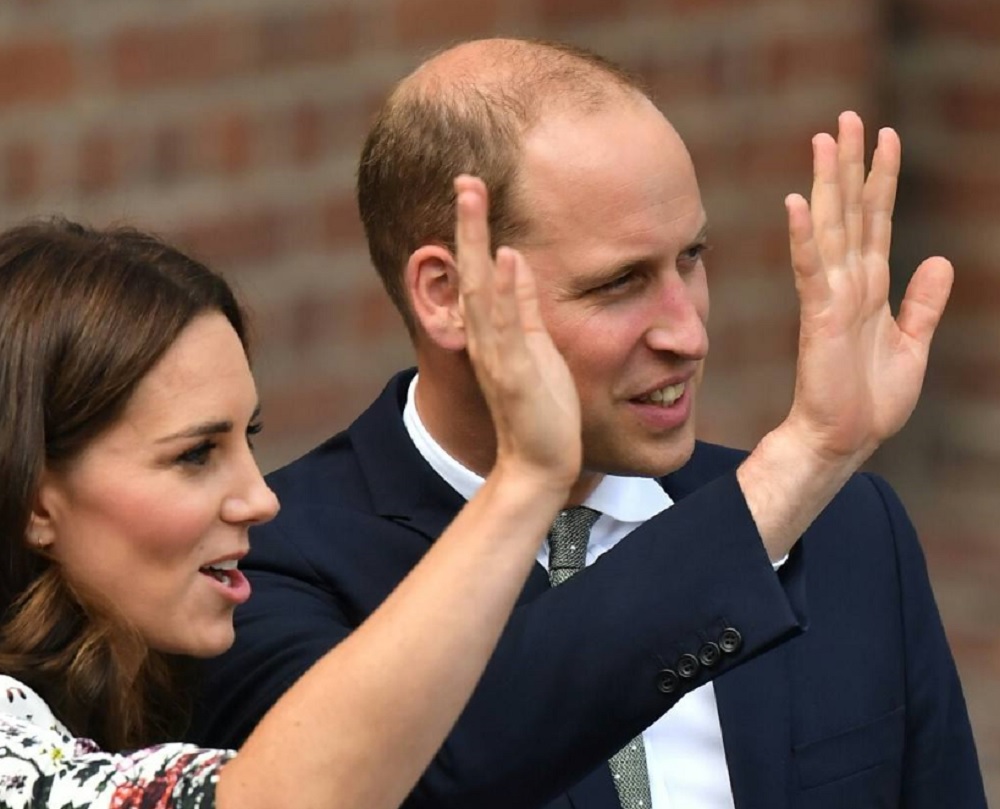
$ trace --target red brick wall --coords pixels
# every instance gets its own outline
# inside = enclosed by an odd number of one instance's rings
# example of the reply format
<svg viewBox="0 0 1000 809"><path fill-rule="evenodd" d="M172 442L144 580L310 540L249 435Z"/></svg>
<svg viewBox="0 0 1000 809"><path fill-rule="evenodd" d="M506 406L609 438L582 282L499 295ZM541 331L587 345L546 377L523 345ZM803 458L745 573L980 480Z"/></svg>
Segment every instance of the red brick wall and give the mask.
<svg viewBox="0 0 1000 809"><path fill-rule="evenodd" d="M354 163L370 112L389 87L430 51L457 39L501 33L562 38L590 46L646 75L695 157L711 222L712 351L702 421L704 436L747 446L781 418L791 398L796 310L788 265L782 197L810 187L809 136L833 126L840 109L857 108L874 128L894 124L904 137L904 175L895 249L901 285L919 258L936 251L952 257L959 268L955 296L936 349L925 395L912 424L873 461L895 481L922 531L939 600L964 678L990 789L1000 799L1000 599L990 577L1000 574L1000 498L996 495L1000 455L1000 113L1000 7L992 0L346 0L203 0L199 3L110 0L66 4L47 0L4 0L0 5L0 225L52 210L97 224L126 220L175 238L230 275L255 310L259 343L257 366L267 425L260 452L267 467L285 461L344 424L376 393L390 372L411 360L407 342L369 267L352 198Z"/></svg>
<svg viewBox="0 0 1000 809"><path fill-rule="evenodd" d="M939 334L922 406L904 438L907 447L892 446L885 469L900 485L921 530L945 624L960 666L978 738L981 759L995 802L1000 797L1000 592L995 585L1000 575L1000 314L1000 32L1000 6L989 0L906 0L893 6L894 31L892 68L893 112L906 141L908 170L899 222L904 241L898 252L906 267L920 258L940 251L956 264L956 285Z"/></svg>

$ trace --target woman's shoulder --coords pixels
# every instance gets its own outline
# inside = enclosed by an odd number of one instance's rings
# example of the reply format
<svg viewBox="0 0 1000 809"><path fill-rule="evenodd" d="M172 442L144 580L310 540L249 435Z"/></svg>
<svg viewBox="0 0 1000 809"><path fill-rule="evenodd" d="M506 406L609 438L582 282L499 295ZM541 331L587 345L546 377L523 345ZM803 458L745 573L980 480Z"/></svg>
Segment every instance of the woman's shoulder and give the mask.
<svg viewBox="0 0 1000 809"><path fill-rule="evenodd" d="M26 723L57 734L68 742L73 736L55 716L45 701L32 689L24 683L12 677L0 673L0 720L12 720L17 724Z"/></svg>
<svg viewBox="0 0 1000 809"><path fill-rule="evenodd" d="M0 675L0 809L40 809L51 805L67 808L161 805L158 801L189 809L205 809L214 806L215 785L222 766L235 754L231 751L201 749L184 743L165 744L130 752L115 754L103 752L90 740L73 737L55 717L46 702L27 685L13 678Z"/></svg>

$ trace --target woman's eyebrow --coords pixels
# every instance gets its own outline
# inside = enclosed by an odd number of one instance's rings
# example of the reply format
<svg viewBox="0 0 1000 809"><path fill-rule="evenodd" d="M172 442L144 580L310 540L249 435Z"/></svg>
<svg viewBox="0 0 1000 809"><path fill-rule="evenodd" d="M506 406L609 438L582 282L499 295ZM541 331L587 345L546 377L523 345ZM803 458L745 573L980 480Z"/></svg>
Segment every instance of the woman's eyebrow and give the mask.
<svg viewBox="0 0 1000 809"><path fill-rule="evenodd" d="M178 432L158 439L156 443L164 443L180 439L186 439L204 437L216 434L231 432L234 428L232 420L218 420L195 425ZM251 424L260 418L261 406L258 402L249 420Z"/></svg>
<svg viewBox="0 0 1000 809"><path fill-rule="evenodd" d="M219 421L207 422L195 425L173 434L157 439L157 443L164 443L180 439L196 438L223 433L227 433L233 431L233 422L230 420L221 420Z"/></svg>

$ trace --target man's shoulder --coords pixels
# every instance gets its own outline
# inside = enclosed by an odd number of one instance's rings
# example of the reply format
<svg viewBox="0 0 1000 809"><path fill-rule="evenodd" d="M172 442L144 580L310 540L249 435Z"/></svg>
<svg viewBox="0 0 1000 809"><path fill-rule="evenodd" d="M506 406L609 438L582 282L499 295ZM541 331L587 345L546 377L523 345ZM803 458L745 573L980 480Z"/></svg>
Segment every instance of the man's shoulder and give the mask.
<svg viewBox="0 0 1000 809"><path fill-rule="evenodd" d="M266 475L266 481L279 498L283 507L293 503L301 504L317 500L326 500L331 492L344 492L361 478L361 468L348 428L331 436L299 457Z"/></svg>
<svg viewBox="0 0 1000 809"><path fill-rule="evenodd" d="M402 403L406 388L414 372L410 369L392 376L383 390L349 426L328 438L298 458L268 474L265 478L284 506L303 506L313 503L330 503L334 500L347 503L364 503L368 494L365 478L371 476L373 462L382 462L388 454L398 455L410 446L402 421Z"/></svg>

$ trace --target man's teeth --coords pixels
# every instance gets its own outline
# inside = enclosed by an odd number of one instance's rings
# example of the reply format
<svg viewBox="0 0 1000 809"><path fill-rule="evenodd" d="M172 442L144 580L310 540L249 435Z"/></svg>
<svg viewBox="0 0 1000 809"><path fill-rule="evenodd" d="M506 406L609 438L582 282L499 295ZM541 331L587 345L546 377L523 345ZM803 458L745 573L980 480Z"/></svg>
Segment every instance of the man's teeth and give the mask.
<svg viewBox="0 0 1000 809"><path fill-rule="evenodd" d="M687 383L680 383L671 385L653 391L640 399L643 402L669 406L675 403L683 394Z"/></svg>

